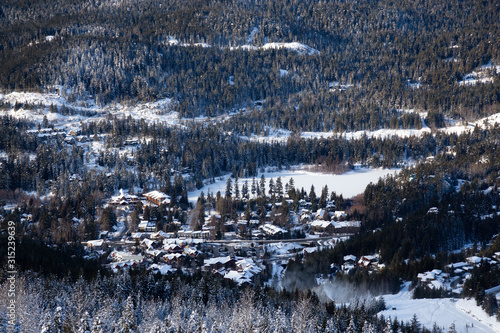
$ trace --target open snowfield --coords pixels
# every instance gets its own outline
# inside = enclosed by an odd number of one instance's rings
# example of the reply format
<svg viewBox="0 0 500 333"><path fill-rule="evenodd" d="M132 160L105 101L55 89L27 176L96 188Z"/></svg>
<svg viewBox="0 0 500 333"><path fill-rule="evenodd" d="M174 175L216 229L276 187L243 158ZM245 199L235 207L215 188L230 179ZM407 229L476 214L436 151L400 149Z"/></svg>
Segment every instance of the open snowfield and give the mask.
<svg viewBox="0 0 500 333"><path fill-rule="evenodd" d="M103 107L96 106L93 100L89 99L72 103L60 94L56 92L48 93L22 92L13 92L6 94L0 94L0 102L11 103L12 109L4 111L0 111L0 115L8 115L18 118L23 118L42 123L44 116L57 127L67 129L76 129L80 127L80 122L97 121L104 119L107 114L111 114L120 117L126 117L130 116L134 119L143 119L150 123L162 123L168 125L179 125L179 120L178 113L168 110L172 100L168 98L158 100L158 101L133 105L124 105L117 103L112 103ZM49 112L52 105L59 108L65 106L84 112L94 112L97 114L92 117L87 117L80 115L65 115L55 112ZM13 110L16 102L24 104L26 103L39 106L35 109L21 107L17 110Z"/></svg>
<svg viewBox="0 0 500 333"><path fill-rule="evenodd" d="M380 129L372 131L354 131L341 133L333 132L301 132L300 137L307 139L313 139L341 137L348 140L359 139L365 136L368 138L377 138L381 139L393 137L399 137L403 138L410 137L419 137L431 133L431 129L422 121L422 129ZM472 122L462 122L448 121L452 124L444 128L437 130L449 134L454 133L458 135L471 131L477 126L481 129L500 123L500 112L485 118ZM268 136L260 136L254 135L246 138L253 141L264 142L286 142L293 132L283 129L271 129ZM423 113L422 117L426 117Z"/></svg>
<svg viewBox="0 0 500 333"><path fill-rule="evenodd" d="M414 314L416 314L420 323L431 330L434 323L447 330L453 322L458 332L471 332L500 332L500 322L496 321L495 317L489 317L480 307L476 306L475 300L457 299L452 299L448 298L442 299L411 299L411 292L408 291L408 282L405 287L397 295L383 295L388 309L379 313L385 317L396 318L406 322L412 320Z"/></svg>
<svg viewBox="0 0 500 333"><path fill-rule="evenodd" d="M289 182L290 178L294 179L295 188L303 188L309 193L312 184L314 185L316 194L319 196L323 187L327 184L329 192L335 191L337 195L341 194L347 199L363 192L367 185L371 182L377 182L379 178L390 174L394 174L400 169L383 169L359 168L340 175L311 172L304 170L288 170L276 172L263 172L266 179L266 190L268 190L268 185L271 178L276 182L277 177L281 177L283 186ZM208 192L216 194L219 190L224 195L227 181L229 175L223 177L217 178L215 183L209 184L198 190L189 193L189 200L195 203L202 190L206 196ZM252 183L252 178L240 178L238 182L240 188L247 179L250 187ZM255 181L260 181L261 173L257 176ZM233 181L233 189L234 187L234 178Z"/></svg>

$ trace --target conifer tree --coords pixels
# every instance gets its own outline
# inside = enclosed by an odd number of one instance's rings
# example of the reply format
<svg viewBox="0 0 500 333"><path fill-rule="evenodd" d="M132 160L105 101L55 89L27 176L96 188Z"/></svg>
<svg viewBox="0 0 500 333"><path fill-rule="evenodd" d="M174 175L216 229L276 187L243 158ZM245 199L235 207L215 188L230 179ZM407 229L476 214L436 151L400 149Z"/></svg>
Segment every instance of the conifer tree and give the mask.
<svg viewBox="0 0 500 333"><path fill-rule="evenodd" d="M137 326L137 319L133 299L131 295L129 295L126 301L125 307L119 320L118 325L118 331L121 333L135 333Z"/></svg>

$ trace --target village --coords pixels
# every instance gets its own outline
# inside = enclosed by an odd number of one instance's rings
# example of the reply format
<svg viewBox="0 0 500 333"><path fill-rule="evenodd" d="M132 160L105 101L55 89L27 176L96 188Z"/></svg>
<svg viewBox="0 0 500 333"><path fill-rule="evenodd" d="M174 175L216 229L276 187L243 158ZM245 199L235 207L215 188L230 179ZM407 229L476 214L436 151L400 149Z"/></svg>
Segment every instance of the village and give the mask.
<svg viewBox="0 0 500 333"><path fill-rule="evenodd" d="M266 204L267 211L263 219L256 211L240 212L237 219L224 219L218 211L211 209L203 209L203 224L199 230L193 230L192 224L174 218L170 224L161 226L151 212L161 206L170 206L171 197L157 190L141 194L130 194L120 189L119 194L108 199L103 208L116 211L117 223L109 230L101 231L98 239L83 242L88 252L88 258L106 258L104 265L116 273L128 269L141 267L162 274L179 271L188 274L199 271L217 274L240 285L245 284L264 283L274 278L279 279L289 260L299 255L304 258L309 254L320 249L333 247L338 243L346 240L361 228L361 222L347 219L348 215L347 211L336 211L334 202L327 202L324 208L311 211L311 201L300 199L298 212L288 211L289 221L286 227L277 225L280 220L280 213L276 213L276 206L280 206L280 202ZM365 260L378 261L377 255L366 255L358 265L367 269L380 269L384 265L371 265ZM137 205L141 205L145 213L137 216L137 226L132 221L132 216ZM332 277L341 269L332 267ZM283 198L291 205L291 199ZM352 263L349 257L345 265ZM220 228L222 232L215 231Z"/></svg>

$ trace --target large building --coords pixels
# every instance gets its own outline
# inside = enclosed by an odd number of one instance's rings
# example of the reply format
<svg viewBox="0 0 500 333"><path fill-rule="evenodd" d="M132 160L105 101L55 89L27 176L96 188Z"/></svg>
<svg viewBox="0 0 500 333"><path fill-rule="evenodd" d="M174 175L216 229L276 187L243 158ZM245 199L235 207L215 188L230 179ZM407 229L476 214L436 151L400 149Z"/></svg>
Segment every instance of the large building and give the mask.
<svg viewBox="0 0 500 333"><path fill-rule="evenodd" d="M170 197L164 193L157 191L152 191L145 194L144 195L145 198L149 201L157 205L163 204L168 205L170 202Z"/></svg>

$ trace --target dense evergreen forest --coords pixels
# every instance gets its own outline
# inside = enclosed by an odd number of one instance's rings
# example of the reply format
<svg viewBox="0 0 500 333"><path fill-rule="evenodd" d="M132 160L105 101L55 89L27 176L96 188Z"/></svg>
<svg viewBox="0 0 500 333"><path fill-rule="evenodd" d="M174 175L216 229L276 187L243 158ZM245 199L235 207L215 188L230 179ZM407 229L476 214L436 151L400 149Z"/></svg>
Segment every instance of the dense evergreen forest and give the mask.
<svg viewBox="0 0 500 333"><path fill-rule="evenodd" d="M443 115L469 120L497 112L500 99L498 71L490 70L491 81L487 84L462 85L458 82L482 65L499 63L498 18L500 10L495 1L454 1L445 3L432 0L416 2L366 1L253 1L239 2L217 1L91 1L87 2L47 0L33 3L28 1L4 1L0 9L1 31L0 38L0 86L5 89L40 90L62 85L70 100L92 96L100 106L115 101L130 102L172 97L176 102L171 107L185 117L201 115L214 116L237 110L249 110L228 125L232 129L260 134L267 126L292 130L339 131L390 127L418 128L421 124L419 117L401 113L402 108L428 112L429 124L443 126ZM261 46L273 42L305 44L319 52L302 52L291 49L266 49ZM263 106L255 110L256 102Z"/></svg>
<svg viewBox="0 0 500 333"><path fill-rule="evenodd" d="M331 277L375 294L398 292L403 281L411 281L415 298L450 296L448 291L427 289L416 282L416 275L476 255L491 256L500 250L500 193L500 126L478 123L472 131L439 130L451 124L464 124L500 113L500 6L496 0L436 1L250 0L246 1L206 0L90 0L3 0L0 4L0 247L0 295L7 293L5 231L9 220L17 225L18 293L18 332L290 332L430 332L414 318L409 324L375 315L384 308L383 300L340 306L320 298L310 290L317 286L317 277ZM114 275L103 266L106 257L88 259L81 243L94 239L117 224L117 212L104 204L121 189L132 193L161 190L171 201L151 208L138 205L130 210L129 224L136 226L141 218L151 218L162 232L178 231L179 224L200 230L207 210L216 210L225 220L250 219L251 213L262 225L269 210L280 216L274 226L289 227L291 213L298 213L300 200L309 203L312 211L331 205L347 212L346 218L362 222L360 232L331 248L296 256L288 262L281 292L258 283L247 289L212 274L197 272L156 275L141 268ZM341 173L359 166L402 169L398 174L371 184L356 198L343 198L325 188L298 189L288 183L265 186L263 173L268 169L279 170L306 164L318 172ZM485 263L473 268L461 296L474 297L488 314L500 316L497 301L484 291L500 284L500 270ZM155 111L157 115L177 114L175 125L109 112L160 100L171 101ZM360 256L376 252L385 268L372 272L357 267L345 275L339 272L346 255ZM5 101L5 96L13 92L57 93L65 105L48 105ZM230 173L226 193L204 193L195 205L188 202L188 192L212 183ZM351 132L383 129L426 129L415 135L346 135ZM256 194L250 200L248 182L240 195L237 179L253 177ZM0 332L6 327L5 296L0 297ZM40 121L17 115L28 110L45 117ZM55 119L78 116L71 126ZM329 137L303 135L308 132L328 132ZM275 133L287 133L286 140L272 140ZM287 235L304 238L303 229ZM223 235L219 224L217 239Z"/></svg>

